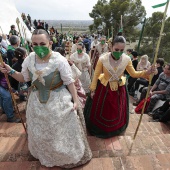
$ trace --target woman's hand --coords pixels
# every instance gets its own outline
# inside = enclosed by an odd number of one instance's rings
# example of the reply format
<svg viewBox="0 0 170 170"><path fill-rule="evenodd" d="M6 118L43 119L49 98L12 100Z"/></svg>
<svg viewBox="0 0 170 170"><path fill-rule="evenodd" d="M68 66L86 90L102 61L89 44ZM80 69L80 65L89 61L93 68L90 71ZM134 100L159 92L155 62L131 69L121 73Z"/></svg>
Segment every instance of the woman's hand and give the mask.
<svg viewBox="0 0 170 170"><path fill-rule="evenodd" d="M68 60L69 65L72 66L73 64L74 63L70 60Z"/></svg>
<svg viewBox="0 0 170 170"><path fill-rule="evenodd" d="M150 89L149 95L152 96L152 92L153 93Z"/></svg>
<svg viewBox="0 0 170 170"><path fill-rule="evenodd" d="M94 94L95 96L95 91L94 91L92 92L91 93L91 98L93 99Z"/></svg>
<svg viewBox="0 0 170 170"><path fill-rule="evenodd" d="M157 95L157 91L152 92L152 95L151 96L155 95L156 93Z"/></svg>
<svg viewBox="0 0 170 170"><path fill-rule="evenodd" d="M157 71L156 67L157 66L154 65L150 66L150 68L146 71L146 75L147 73L149 75L154 73L154 75Z"/></svg>
<svg viewBox="0 0 170 170"><path fill-rule="evenodd" d="M11 71L12 68L8 65L4 63L5 64L1 64L0 62L0 71L3 73L9 73L7 72Z"/></svg>
<svg viewBox="0 0 170 170"><path fill-rule="evenodd" d="M77 102L74 102L72 111L77 110L78 106Z"/></svg>

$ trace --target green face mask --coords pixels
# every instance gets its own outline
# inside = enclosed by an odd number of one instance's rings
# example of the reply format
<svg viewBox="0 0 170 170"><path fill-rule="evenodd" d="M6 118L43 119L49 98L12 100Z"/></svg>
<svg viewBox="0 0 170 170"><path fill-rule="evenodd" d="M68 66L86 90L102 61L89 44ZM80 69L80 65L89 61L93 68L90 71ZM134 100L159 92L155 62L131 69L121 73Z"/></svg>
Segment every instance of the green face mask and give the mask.
<svg viewBox="0 0 170 170"><path fill-rule="evenodd" d="M116 52L112 52L112 54L116 60L119 60L121 56L123 53L124 52L114 51Z"/></svg>
<svg viewBox="0 0 170 170"><path fill-rule="evenodd" d="M82 50L81 49L77 49L78 54L81 54L82 52Z"/></svg>
<svg viewBox="0 0 170 170"><path fill-rule="evenodd" d="M33 48L38 57L42 58L41 59L45 57L49 54L50 51L48 47L42 46L37 46L33 47Z"/></svg>
<svg viewBox="0 0 170 170"><path fill-rule="evenodd" d="M102 40L101 43L103 46L105 44L105 40Z"/></svg>

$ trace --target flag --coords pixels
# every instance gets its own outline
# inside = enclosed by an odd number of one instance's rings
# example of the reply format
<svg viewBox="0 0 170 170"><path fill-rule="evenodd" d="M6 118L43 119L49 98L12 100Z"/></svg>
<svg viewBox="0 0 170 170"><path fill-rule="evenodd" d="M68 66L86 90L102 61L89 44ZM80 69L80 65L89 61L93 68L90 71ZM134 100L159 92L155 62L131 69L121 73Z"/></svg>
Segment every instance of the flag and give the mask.
<svg viewBox="0 0 170 170"><path fill-rule="evenodd" d="M123 28L119 29L118 33L119 32L123 32Z"/></svg>
<svg viewBox="0 0 170 170"><path fill-rule="evenodd" d="M163 3L152 6L154 8L162 7L162 6L166 5L167 2Z"/></svg>

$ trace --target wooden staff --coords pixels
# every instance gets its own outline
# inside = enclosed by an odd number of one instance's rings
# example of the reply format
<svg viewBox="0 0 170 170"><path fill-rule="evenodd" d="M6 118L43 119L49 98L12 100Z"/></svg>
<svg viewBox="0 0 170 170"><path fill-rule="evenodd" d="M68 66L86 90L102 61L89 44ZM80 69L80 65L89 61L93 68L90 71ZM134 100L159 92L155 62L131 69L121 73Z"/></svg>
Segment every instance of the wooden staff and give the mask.
<svg viewBox="0 0 170 170"><path fill-rule="evenodd" d="M143 106L141 115L136 129L133 139L132 144L130 148L129 153L130 155L133 145L134 141L136 137L141 123L145 108L147 99L149 95L151 85L152 77L153 79L153 74L151 74L149 78L149 83L147 93L145 99L144 106ZM157 44L155 55L153 65L153 67L156 63L157 57L158 57L158 53L160 45L161 40L163 33L165 22L166 19L166 15L169 3L169 0L168 0L165 8L163 19L161 28L160 33L160 34Z"/></svg>
<svg viewBox="0 0 170 170"><path fill-rule="evenodd" d="M18 16L16 20L16 21L18 28L20 36L22 37L19 25L20 22Z"/></svg>
<svg viewBox="0 0 170 170"><path fill-rule="evenodd" d="M6 81L7 81L7 86L8 84L9 91L11 95L14 106L14 108L16 112L19 116L21 120L21 122L23 126L26 133L27 133L26 128L20 113L15 99L14 95L12 91L12 88L9 81L8 74L6 73L4 73ZM1 65L4 65L3 58L2 60L2 56L0 53L0 61Z"/></svg>
<svg viewBox="0 0 170 170"><path fill-rule="evenodd" d="M121 29L123 29L123 19L121 14L121 24L120 22L121 26Z"/></svg>

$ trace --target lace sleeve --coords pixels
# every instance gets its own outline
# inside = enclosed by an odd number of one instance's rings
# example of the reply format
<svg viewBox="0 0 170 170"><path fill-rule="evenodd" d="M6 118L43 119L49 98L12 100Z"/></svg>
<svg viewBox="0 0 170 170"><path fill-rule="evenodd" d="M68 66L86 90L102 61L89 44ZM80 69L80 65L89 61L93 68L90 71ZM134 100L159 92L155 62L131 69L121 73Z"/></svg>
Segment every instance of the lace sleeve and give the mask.
<svg viewBox="0 0 170 170"><path fill-rule="evenodd" d="M30 61L30 57L28 55L28 58L27 56L22 64L22 68L21 73L23 75L25 82L31 81L30 80L29 72L28 69L28 65Z"/></svg>
<svg viewBox="0 0 170 170"><path fill-rule="evenodd" d="M61 55L62 58L59 64L58 69L60 73L61 78L63 81L63 83L64 85L68 85L74 82L74 79L72 77L72 71L70 65L68 63L67 59L66 59L62 56Z"/></svg>

